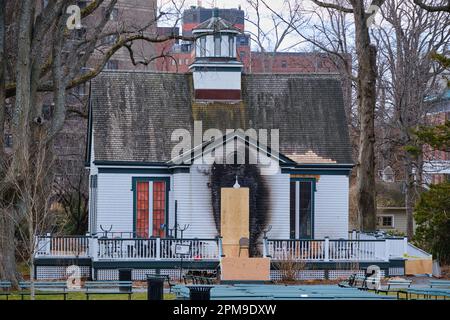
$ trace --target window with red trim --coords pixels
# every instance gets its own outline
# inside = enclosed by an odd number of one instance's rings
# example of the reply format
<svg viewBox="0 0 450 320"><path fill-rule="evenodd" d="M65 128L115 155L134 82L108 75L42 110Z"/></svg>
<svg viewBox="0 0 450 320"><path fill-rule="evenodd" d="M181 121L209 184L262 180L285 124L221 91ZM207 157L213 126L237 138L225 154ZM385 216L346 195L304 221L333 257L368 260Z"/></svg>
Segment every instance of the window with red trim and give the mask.
<svg viewBox="0 0 450 320"><path fill-rule="evenodd" d="M163 225L165 224L166 206L166 187L164 181L155 181L153 184L153 236L164 237L164 229Z"/></svg>
<svg viewBox="0 0 450 320"><path fill-rule="evenodd" d="M137 218L136 229L137 237L142 238L149 238L149 182L137 182Z"/></svg>
<svg viewBox="0 0 450 320"><path fill-rule="evenodd" d="M155 182L138 182L136 186L136 210L137 214L136 219L136 236L140 238L148 238L150 235L156 237L165 237L165 230L164 226L166 223L166 203L167 199L166 188L166 181L153 181ZM149 192L151 183L153 184L152 197L152 206L150 206L150 199ZM152 221L151 230L150 229L150 221Z"/></svg>

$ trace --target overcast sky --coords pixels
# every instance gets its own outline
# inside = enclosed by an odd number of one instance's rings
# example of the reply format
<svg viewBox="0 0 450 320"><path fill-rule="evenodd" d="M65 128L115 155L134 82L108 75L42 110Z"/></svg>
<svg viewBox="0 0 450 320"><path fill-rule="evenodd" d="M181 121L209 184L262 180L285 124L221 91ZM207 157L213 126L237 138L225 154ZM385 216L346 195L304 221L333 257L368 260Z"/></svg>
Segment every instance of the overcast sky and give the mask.
<svg viewBox="0 0 450 320"><path fill-rule="evenodd" d="M191 6L196 6L200 4L206 8L211 8L215 7L224 8L238 8L240 5L250 20L255 20L252 15L253 11L249 10L249 6L246 0L204 0L200 1L196 0L185 0L184 4L184 8L188 8ZM280 51L297 51L302 49L307 50L311 46L308 44L298 45L299 41L301 41L300 37L294 32L283 42L283 44ZM273 25L271 19L271 12L267 9L265 9L263 4L260 6L266 10L262 10L262 28L265 30L273 30ZM274 11L282 13L283 11L286 15L287 8L284 4L285 0L266 0L266 2ZM246 21L246 31L255 33L256 27ZM311 5L309 0L304 0L302 4L306 7L310 7ZM160 3L170 3L172 0L160 0ZM266 44L268 50L272 49L270 44ZM175 2L180 4L183 0L179 0Z"/></svg>

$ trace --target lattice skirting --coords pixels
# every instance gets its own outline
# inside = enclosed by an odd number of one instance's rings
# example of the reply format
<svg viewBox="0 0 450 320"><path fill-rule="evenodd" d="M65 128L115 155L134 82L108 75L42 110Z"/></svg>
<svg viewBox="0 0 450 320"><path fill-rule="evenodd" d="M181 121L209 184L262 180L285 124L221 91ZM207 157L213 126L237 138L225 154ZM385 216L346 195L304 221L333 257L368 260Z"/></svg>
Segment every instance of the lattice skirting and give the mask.
<svg viewBox="0 0 450 320"><path fill-rule="evenodd" d="M325 271L323 270L301 270L303 271L298 271L296 275L295 280L321 280L325 279ZM283 273L279 270L271 270L270 272L271 280L276 281L281 281L283 277Z"/></svg>
<svg viewBox="0 0 450 320"><path fill-rule="evenodd" d="M354 271L356 270L328 270L328 277L327 275L327 271L323 270L301 270L303 271L298 271L296 275L295 280L324 280L328 279L330 280L347 279L351 275L355 273L361 276L365 275L365 270ZM271 270L270 275L272 281L278 281L282 280L283 276L282 272L278 270ZM385 271L381 269L381 277L385 277Z"/></svg>
<svg viewBox="0 0 450 320"><path fill-rule="evenodd" d="M63 280L67 279L67 275L66 271L68 267L62 266L37 266L36 269L36 276L37 280ZM80 266L81 276L84 278L89 278L91 275L91 268L88 266Z"/></svg>
<svg viewBox="0 0 450 320"><path fill-rule="evenodd" d="M351 275L356 273L359 276L363 276L365 275L365 271L364 270L360 270L355 272L355 270L329 270L329 272L328 276L330 280L346 279ZM385 276L385 272L386 271L382 270L380 272L382 278L386 277Z"/></svg>
<svg viewBox="0 0 450 320"><path fill-rule="evenodd" d="M393 267L389 268L389 275L392 276L404 276L405 274L405 269L402 267Z"/></svg>
<svg viewBox="0 0 450 320"><path fill-rule="evenodd" d="M102 281L119 280L119 273L118 269L97 269L97 280ZM145 281L147 275L152 275L156 274L156 269L132 269L132 281ZM172 280L176 281L180 279L180 269L160 269L159 274L164 275L169 275ZM216 271L212 270L194 270L190 269L188 270L184 269L181 275L182 276L186 275L189 272L195 272L195 271L212 273Z"/></svg>

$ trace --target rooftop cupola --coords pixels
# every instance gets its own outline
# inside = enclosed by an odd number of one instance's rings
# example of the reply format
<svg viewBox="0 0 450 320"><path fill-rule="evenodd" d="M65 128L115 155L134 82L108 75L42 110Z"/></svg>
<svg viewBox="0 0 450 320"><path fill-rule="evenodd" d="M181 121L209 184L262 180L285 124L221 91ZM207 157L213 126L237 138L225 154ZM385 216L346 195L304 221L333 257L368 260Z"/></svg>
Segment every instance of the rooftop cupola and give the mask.
<svg viewBox="0 0 450 320"><path fill-rule="evenodd" d="M242 32L229 22L219 17L219 9L214 9L212 18L202 23L193 29L193 34L195 38L195 61L190 67L193 73L195 94L197 100L241 100L241 79L243 64L237 60L236 37Z"/></svg>

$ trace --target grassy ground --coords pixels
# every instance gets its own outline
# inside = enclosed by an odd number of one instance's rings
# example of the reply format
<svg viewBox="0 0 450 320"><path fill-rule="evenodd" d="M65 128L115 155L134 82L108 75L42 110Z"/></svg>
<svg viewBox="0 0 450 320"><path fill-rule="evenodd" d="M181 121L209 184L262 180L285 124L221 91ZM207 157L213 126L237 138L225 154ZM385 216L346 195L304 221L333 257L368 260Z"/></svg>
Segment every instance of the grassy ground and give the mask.
<svg viewBox="0 0 450 320"><path fill-rule="evenodd" d="M96 295L92 295L88 298L91 300L128 300L128 294L114 295L106 295L98 294ZM86 300L86 295L82 292L72 292L67 295L67 300ZM37 295L35 300L63 300L63 295ZM147 295L146 291L141 293L134 293L132 296L132 300L147 300ZM9 300L21 300L21 296L14 292L9 296ZM164 300L175 300L175 295L173 294L164 294ZM6 300L5 296L0 295L0 300ZM30 300L30 296L25 296L24 300Z"/></svg>

